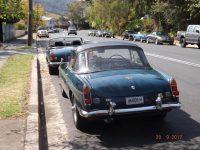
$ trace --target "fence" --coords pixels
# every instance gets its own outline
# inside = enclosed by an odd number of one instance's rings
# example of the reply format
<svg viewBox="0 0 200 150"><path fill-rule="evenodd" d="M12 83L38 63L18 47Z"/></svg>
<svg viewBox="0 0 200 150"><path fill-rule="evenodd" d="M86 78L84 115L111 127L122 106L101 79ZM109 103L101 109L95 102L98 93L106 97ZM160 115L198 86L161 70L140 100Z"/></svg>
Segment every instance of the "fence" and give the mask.
<svg viewBox="0 0 200 150"><path fill-rule="evenodd" d="M3 32L3 36L2 34L3 38L3 42L14 39L15 38L22 36L26 34L26 31L24 30L17 30L15 29L15 25L13 24L3 24L2 26Z"/></svg>
<svg viewBox="0 0 200 150"><path fill-rule="evenodd" d="M15 28L14 24L3 24L3 42L7 41L8 40L14 39L15 37Z"/></svg>

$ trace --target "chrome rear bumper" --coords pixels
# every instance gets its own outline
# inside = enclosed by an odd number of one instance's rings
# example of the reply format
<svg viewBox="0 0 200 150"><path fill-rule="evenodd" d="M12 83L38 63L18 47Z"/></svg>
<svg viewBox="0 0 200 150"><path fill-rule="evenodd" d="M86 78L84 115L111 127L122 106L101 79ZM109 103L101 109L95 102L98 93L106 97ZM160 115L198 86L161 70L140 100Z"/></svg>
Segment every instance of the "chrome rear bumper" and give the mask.
<svg viewBox="0 0 200 150"><path fill-rule="evenodd" d="M144 113L150 111L156 111L156 110L158 111L170 109L175 108L179 108L181 107L181 103L177 103L175 104L162 104L161 108L158 109L156 106L150 106L134 108L122 109L114 109L113 115L122 115L129 114L140 113ZM88 112L81 109L79 109L79 112L82 117L89 118L104 116L109 116L109 110L100 110Z"/></svg>
<svg viewBox="0 0 200 150"><path fill-rule="evenodd" d="M62 63L60 62L49 62L49 66L53 67L57 67Z"/></svg>

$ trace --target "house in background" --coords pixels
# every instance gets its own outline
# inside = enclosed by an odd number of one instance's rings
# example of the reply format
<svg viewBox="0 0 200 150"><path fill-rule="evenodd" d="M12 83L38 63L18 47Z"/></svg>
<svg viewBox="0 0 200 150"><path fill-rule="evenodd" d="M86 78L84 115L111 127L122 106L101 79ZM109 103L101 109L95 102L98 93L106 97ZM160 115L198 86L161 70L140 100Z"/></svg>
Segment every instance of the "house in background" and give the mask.
<svg viewBox="0 0 200 150"><path fill-rule="evenodd" d="M52 28L56 26L56 19L50 17L42 16L42 20L44 21L46 27L48 28Z"/></svg>

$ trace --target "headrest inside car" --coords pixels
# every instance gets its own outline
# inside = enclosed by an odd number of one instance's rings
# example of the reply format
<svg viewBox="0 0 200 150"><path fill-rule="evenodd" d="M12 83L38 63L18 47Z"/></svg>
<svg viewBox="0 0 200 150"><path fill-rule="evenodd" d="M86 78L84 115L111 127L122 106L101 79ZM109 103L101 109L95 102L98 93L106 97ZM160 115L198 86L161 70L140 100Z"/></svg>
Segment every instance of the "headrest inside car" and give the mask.
<svg viewBox="0 0 200 150"><path fill-rule="evenodd" d="M55 46L64 46L63 42L55 42Z"/></svg>

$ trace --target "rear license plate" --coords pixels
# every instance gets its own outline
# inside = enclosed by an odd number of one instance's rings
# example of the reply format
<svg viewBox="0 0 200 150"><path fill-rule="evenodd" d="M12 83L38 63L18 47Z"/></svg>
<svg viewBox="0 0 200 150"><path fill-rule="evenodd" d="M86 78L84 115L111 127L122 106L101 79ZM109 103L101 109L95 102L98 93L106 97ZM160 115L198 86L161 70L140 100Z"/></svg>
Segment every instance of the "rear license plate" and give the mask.
<svg viewBox="0 0 200 150"><path fill-rule="evenodd" d="M139 104L143 104L144 102L143 96L138 96L140 97L127 97L126 100L126 105L130 105Z"/></svg>

